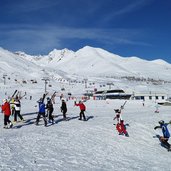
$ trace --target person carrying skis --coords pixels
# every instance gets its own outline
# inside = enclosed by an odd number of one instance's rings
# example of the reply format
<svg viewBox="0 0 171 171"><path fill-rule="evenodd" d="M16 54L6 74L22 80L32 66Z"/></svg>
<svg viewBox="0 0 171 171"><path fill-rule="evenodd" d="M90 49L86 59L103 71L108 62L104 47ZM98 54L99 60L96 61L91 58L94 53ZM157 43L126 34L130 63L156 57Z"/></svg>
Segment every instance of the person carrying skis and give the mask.
<svg viewBox="0 0 171 171"><path fill-rule="evenodd" d="M53 106L52 101L48 96L47 101L46 107L47 111L47 114L49 118L49 122L53 122L51 123L54 124L54 119L52 115L54 109Z"/></svg>
<svg viewBox="0 0 171 171"><path fill-rule="evenodd" d="M117 123L121 123L120 122L122 119L121 114L121 110L117 109L114 109L116 115L115 116L113 119L113 120L117 119Z"/></svg>
<svg viewBox="0 0 171 171"><path fill-rule="evenodd" d="M75 100L75 106L79 106L80 108L80 115L79 120L83 120L82 119L83 116L85 122L86 120L86 118L84 113L86 109L86 106L82 103L84 102L80 100L78 104L77 104Z"/></svg>
<svg viewBox="0 0 171 171"><path fill-rule="evenodd" d="M38 125L39 121L41 116L43 116L44 124L44 126L47 126L47 122L45 114L45 103L42 101L44 101L43 98L39 98L41 99L38 101L37 101L39 105L39 110L36 121L36 125Z"/></svg>
<svg viewBox="0 0 171 171"><path fill-rule="evenodd" d="M126 129L126 126L124 124L124 120L121 120L120 123L117 123L116 128L119 133L119 135L124 135L128 137L129 137L129 135Z"/></svg>
<svg viewBox="0 0 171 171"><path fill-rule="evenodd" d="M14 103L14 110L15 108L14 117L14 122L17 122L17 115L19 117L21 121L25 121L24 120L21 114L20 115L21 108L21 104L19 99L18 96L15 98L13 105Z"/></svg>
<svg viewBox="0 0 171 171"><path fill-rule="evenodd" d="M12 116L14 116L15 110L14 103L15 99L13 97L10 102L11 106L11 112Z"/></svg>
<svg viewBox="0 0 171 171"><path fill-rule="evenodd" d="M13 125L12 123L9 119L9 118L11 114L10 103L6 100L8 99L4 99L3 101L3 105L1 107L2 111L4 114L4 127L2 127L7 129L8 127L8 123L10 126L11 129Z"/></svg>
<svg viewBox="0 0 171 171"><path fill-rule="evenodd" d="M168 149L168 151L171 151L171 146L168 142L169 138L170 138L170 134L168 129L167 126L169 123L166 123L162 120L158 122L160 125L155 127L154 129L157 130L155 129L161 128L162 130L163 136L161 136L159 140L165 145L166 145L166 146Z"/></svg>
<svg viewBox="0 0 171 171"><path fill-rule="evenodd" d="M62 99L61 111L63 114L63 119L66 120L66 117L67 107L66 103L64 99Z"/></svg>

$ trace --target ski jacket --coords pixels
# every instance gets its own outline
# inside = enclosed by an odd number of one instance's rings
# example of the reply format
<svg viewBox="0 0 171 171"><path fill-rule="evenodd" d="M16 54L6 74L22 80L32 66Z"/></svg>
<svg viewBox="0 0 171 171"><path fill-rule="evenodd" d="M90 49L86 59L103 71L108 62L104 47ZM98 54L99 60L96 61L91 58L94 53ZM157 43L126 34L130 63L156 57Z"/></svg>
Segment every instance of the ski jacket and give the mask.
<svg viewBox="0 0 171 171"><path fill-rule="evenodd" d="M4 115L9 116L11 115L10 103L6 102L1 106L1 107L4 114Z"/></svg>
<svg viewBox="0 0 171 171"><path fill-rule="evenodd" d="M75 102L75 105L80 107L80 111L81 110L85 111L86 110L86 106L82 103L76 104Z"/></svg>
<svg viewBox="0 0 171 171"><path fill-rule="evenodd" d="M168 124L166 123L164 124L159 125L161 126L157 126L153 129L161 128L162 130L163 136L164 138L168 138L169 140L170 135L169 131L167 127Z"/></svg>
<svg viewBox="0 0 171 171"><path fill-rule="evenodd" d="M43 102L39 101L39 113L45 113L45 104Z"/></svg>
<svg viewBox="0 0 171 171"><path fill-rule="evenodd" d="M53 110L53 105L51 101L48 101L46 105L46 109L51 110Z"/></svg>
<svg viewBox="0 0 171 171"><path fill-rule="evenodd" d="M122 133L127 134L127 132L125 126L123 122L119 123L117 123L116 128L119 133Z"/></svg>
<svg viewBox="0 0 171 171"><path fill-rule="evenodd" d="M18 100L14 102L14 105L15 111L20 111L21 109L21 105L19 100Z"/></svg>
<svg viewBox="0 0 171 171"><path fill-rule="evenodd" d="M169 129L168 131L167 124L165 124L161 125L161 126L164 138L169 138L170 136Z"/></svg>

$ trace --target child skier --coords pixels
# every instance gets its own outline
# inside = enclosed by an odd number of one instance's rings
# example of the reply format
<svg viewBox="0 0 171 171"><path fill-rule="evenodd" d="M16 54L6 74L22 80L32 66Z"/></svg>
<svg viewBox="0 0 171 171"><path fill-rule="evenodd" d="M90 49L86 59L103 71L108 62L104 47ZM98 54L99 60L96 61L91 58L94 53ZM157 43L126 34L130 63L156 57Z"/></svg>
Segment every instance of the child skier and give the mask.
<svg viewBox="0 0 171 171"><path fill-rule="evenodd" d="M36 121L36 125L38 125L40 117L43 116L44 124L44 126L47 126L47 121L45 115L45 105L43 101L43 97L42 99L41 97L39 101L37 101L39 105L39 110Z"/></svg>
<svg viewBox="0 0 171 171"><path fill-rule="evenodd" d="M120 122L122 119L121 114L121 110L117 109L114 109L116 115L115 116L113 119L113 120L117 119L117 123L121 123Z"/></svg>
<svg viewBox="0 0 171 171"><path fill-rule="evenodd" d="M47 101L46 107L47 111L47 114L49 118L49 122L53 122L51 123L54 124L54 119L52 115L54 109L53 106L52 101L48 96Z"/></svg>
<svg viewBox="0 0 171 171"><path fill-rule="evenodd" d="M67 107L66 103L64 99L62 99L61 111L63 114L63 119L66 120L66 117Z"/></svg>
<svg viewBox="0 0 171 171"><path fill-rule="evenodd" d="M121 120L120 123L117 123L116 128L119 133L119 135L124 135L128 137L129 137L129 135L127 131L126 130L126 126L124 124L124 120Z"/></svg>
<svg viewBox="0 0 171 171"><path fill-rule="evenodd" d="M12 123L9 119L9 118L11 114L10 104L5 98L3 101L3 105L1 107L2 111L4 114L4 128L8 128L8 123L10 127L10 128L14 125Z"/></svg>
<svg viewBox="0 0 171 171"><path fill-rule="evenodd" d="M86 110L86 106L84 105L82 101L79 101L78 105L75 100L75 106L79 106L80 108L80 115L79 120L82 120L82 116L84 119L85 122L86 120L86 118L84 112Z"/></svg>
<svg viewBox="0 0 171 171"><path fill-rule="evenodd" d="M24 121L24 120L21 114L20 113L21 108L21 104L19 99L18 96L17 96L14 102L14 110L15 108L14 117L14 122L17 122L17 115L20 119L20 120Z"/></svg>
<svg viewBox="0 0 171 171"><path fill-rule="evenodd" d="M162 120L158 122L160 125L155 127L154 129L157 130L155 129L161 128L162 130L163 136L160 137L161 144L162 142L168 149L168 151L171 151L171 146L168 142L169 138L170 138L170 134L168 128L167 127L168 123L166 123Z"/></svg>

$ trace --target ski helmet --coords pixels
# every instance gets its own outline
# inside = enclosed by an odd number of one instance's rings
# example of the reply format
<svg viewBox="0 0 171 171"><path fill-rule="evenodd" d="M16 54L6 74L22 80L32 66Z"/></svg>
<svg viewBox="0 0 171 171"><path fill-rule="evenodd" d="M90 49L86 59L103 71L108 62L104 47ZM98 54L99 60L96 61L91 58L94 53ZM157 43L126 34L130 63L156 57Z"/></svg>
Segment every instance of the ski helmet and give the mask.
<svg viewBox="0 0 171 171"><path fill-rule="evenodd" d="M162 124L164 124L164 122L165 121L161 120L157 123Z"/></svg>

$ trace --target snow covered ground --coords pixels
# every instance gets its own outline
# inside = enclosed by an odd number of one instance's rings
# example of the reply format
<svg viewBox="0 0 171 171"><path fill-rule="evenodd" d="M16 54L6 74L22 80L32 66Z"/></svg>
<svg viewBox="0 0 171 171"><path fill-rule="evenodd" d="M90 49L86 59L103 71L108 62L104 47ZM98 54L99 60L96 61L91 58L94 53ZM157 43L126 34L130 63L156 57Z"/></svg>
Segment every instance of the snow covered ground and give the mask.
<svg viewBox="0 0 171 171"><path fill-rule="evenodd" d="M102 171L123 170L156 171L160 170L167 171L171 171L171 153L161 146L159 140L154 136L158 134L162 135L161 130L154 130L154 126L158 125L158 121L162 119L167 122L171 120L170 106L163 106L159 108L160 113L154 113L155 109L155 103L151 102L145 102L145 106L142 105L142 101L127 101L122 116L125 121L130 126L126 127L130 137L120 136L117 132L113 123L117 122L112 120L115 114L113 109L119 108L125 102L122 100L98 101L90 100L84 103L87 107L87 112L85 113L89 120L85 122L78 120L79 108L74 106L74 102L72 100L67 102L68 108L67 116L71 119L68 121L61 121L62 117L59 107L60 109L61 102L57 97L56 101L54 114L56 123L53 125L49 124L45 128L41 119L40 125L36 127L35 122L37 108L35 107L38 96L32 100L24 99L21 101L22 105L22 112L25 122L19 122L14 125L13 129L3 129L3 114L0 115L0 170L5 171L73 171ZM168 128L171 132L171 127L169 124ZM12 115L10 120L13 120Z"/></svg>

